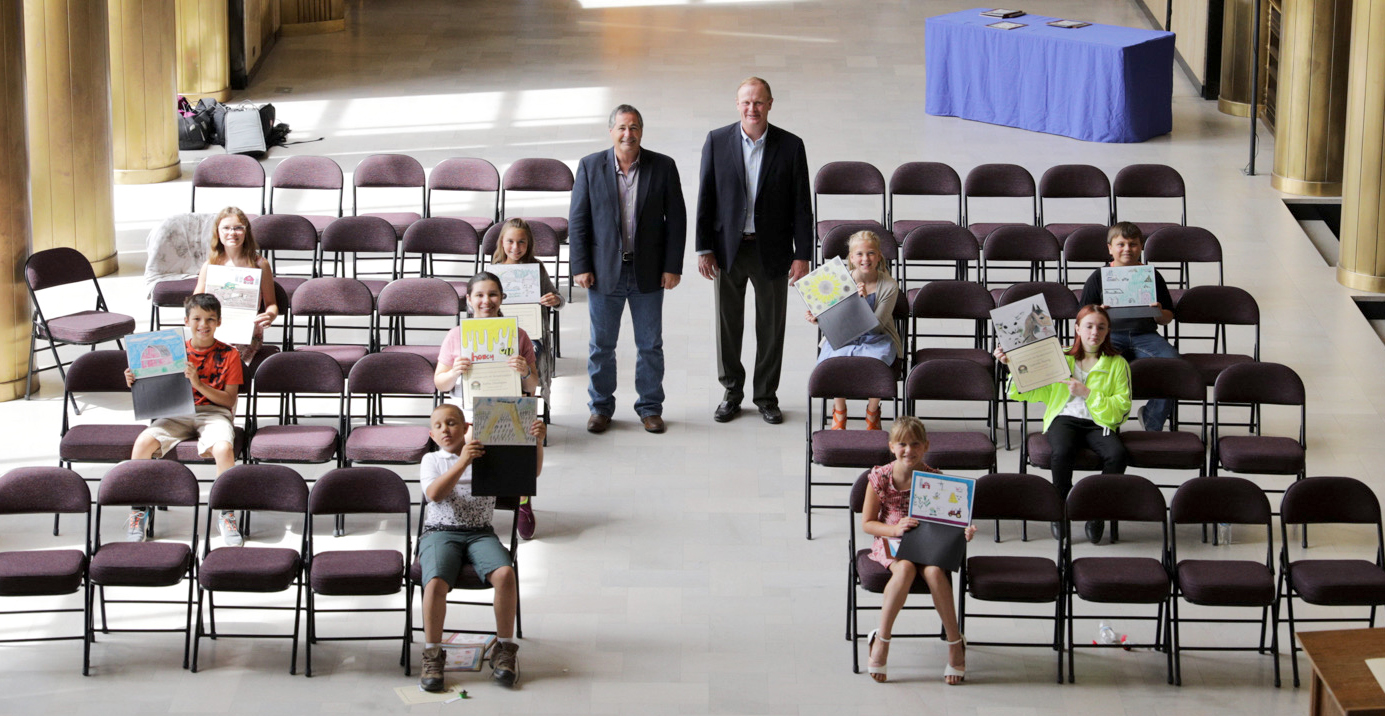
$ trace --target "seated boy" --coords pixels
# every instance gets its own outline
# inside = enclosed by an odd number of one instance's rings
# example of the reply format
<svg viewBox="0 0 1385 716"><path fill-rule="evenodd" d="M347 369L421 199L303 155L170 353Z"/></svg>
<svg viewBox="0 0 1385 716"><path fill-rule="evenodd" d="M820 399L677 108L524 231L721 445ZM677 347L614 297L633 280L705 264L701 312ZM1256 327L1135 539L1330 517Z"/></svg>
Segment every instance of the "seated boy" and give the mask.
<svg viewBox="0 0 1385 716"><path fill-rule="evenodd" d="M212 294L202 293L189 296L185 303L185 323L192 335L186 342L187 356L186 375L193 389L195 416L157 419L136 438L131 459L147 459L161 456L185 439L196 438L200 457L210 456L215 460L217 476L235 463L233 418L239 389L243 382L242 362L237 349L214 338L215 332L220 323L221 305ZM127 540L144 541L149 509L135 508L127 521ZM225 544L236 547L243 542L233 512L223 511L218 522ZM133 386L135 379L128 367L125 373L127 385Z"/></svg>
<svg viewBox="0 0 1385 716"><path fill-rule="evenodd" d="M1113 346L1130 362L1145 357L1179 357L1178 353L1158 331L1159 326L1168 325L1173 319L1172 300L1163 277L1155 270L1156 302L1150 305L1161 309L1159 317L1111 318L1110 337ZM1109 229L1107 243L1112 259L1108 266L1115 267L1142 266L1143 234L1139 227L1131 222L1118 222ZM1151 400L1137 412L1143 428L1149 431L1161 431L1173 408L1170 400ZM1101 270L1092 273L1085 283L1080 301L1081 305L1095 304L1105 306L1101 281Z"/></svg>
<svg viewBox="0 0 1385 716"><path fill-rule="evenodd" d="M420 469L420 482L427 504L419 552L424 587L423 610L425 641L421 685L426 691L443 691L445 656L442 639L448 592L453 588L465 563L470 563L481 580L493 586L497 641L491 657L494 681L511 688L518 682L517 645L513 640L517 600L517 581L510 554L501 544L491 525L496 498L471 495L473 461L485 453L481 443L467 440L468 424L459 406L444 403L430 414L431 436L441 449L424 456ZM541 473L546 427L541 419L535 419L529 431L537 440L537 465Z"/></svg>

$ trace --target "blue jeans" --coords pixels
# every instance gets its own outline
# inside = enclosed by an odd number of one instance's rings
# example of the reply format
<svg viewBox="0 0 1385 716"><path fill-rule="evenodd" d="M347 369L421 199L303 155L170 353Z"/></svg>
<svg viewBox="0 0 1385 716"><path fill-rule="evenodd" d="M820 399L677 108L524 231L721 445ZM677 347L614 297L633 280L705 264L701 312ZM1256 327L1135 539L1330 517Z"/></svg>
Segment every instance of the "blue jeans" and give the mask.
<svg viewBox="0 0 1385 716"><path fill-rule="evenodd" d="M589 409L592 414L612 416L615 406L614 394L617 384L617 368L615 351L625 304L629 304L637 350L635 373L638 397L634 407L640 418L662 415L664 362L662 336L662 315L663 289L641 294L631 264L624 264L614 291L608 295L595 288L588 292L591 333L588 369L590 380L589 391Z"/></svg>
<svg viewBox="0 0 1385 716"><path fill-rule="evenodd" d="M1134 361L1140 358L1158 357L1163 358L1179 358L1179 354L1158 332L1146 333L1112 332L1111 339L1113 347L1120 352L1127 361ZM1143 429L1153 431L1162 430L1173 408L1173 401L1162 399L1148 401L1143 414Z"/></svg>

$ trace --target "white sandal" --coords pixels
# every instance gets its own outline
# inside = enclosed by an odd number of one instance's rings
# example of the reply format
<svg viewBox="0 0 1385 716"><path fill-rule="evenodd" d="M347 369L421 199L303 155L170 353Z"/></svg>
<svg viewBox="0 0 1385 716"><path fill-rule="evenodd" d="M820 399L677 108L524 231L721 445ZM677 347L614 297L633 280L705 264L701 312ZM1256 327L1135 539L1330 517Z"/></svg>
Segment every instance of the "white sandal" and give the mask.
<svg viewBox="0 0 1385 716"><path fill-rule="evenodd" d="M873 629L868 634L868 672L877 683L883 683L887 681L887 665L883 665L877 666L870 663L870 658L869 654L873 649L873 644L877 639L883 643L887 644L892 640L878 636L878 629ZM876 674L883 678L875 679Z"/></svg>
<svg viewBox="0 0 1385 716"><path fill-rule="evenodd" d="M950 685L959 685L965 680L965 669L953 667L950 662L950 657L943 673L944 682ZM958 640L945 642L950 646L961 644L965 650L966 643L965 636L961 635ZM947 679L954 676L958 678L957 684L948 683Z"/></svg>

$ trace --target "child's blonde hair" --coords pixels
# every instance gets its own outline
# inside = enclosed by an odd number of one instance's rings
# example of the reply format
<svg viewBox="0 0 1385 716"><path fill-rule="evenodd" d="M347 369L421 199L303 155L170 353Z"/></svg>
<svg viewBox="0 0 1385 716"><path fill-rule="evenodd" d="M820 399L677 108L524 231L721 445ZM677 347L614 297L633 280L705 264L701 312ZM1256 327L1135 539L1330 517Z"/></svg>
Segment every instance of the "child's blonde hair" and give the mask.
<svg viewBox="0 0 1385 716"><path fill-rule="evenodd" d="M902 416L894 419L889 435L889 443L903 443L909 438L915 438L920 442L928 442L926 427L922 420L913 416Z"/></svg>
<svg viewBox="0 0 1385 716"><path fill-rule="evenodd" d="M521 218L515 217L505 221L497 235L496 247L491 263L502 264L508 259L504 248L503 241L506 232L512 229L522 231L526 238L526 250L524 256L519 259L518 263L538 263L534 251L534 240L532 230L528 222Z"/></svg>
<svg viewBox="0 0 1385 716"><path fill-rule="evenodd" d="M467 423L466 418L464 413L459 406L451 403L443 403L432 410L430 417L437 415L440 412L445 412L452 413L464 423Z"/></svg>
<svg viewBox="0 0 1385 716"><path fill-rule="evenodd" d="M879 236L872 231L866 230L862 230L854 233L848 238L848 264L850 254L856 244L864 242L869 244L877 254L881 254L881 240Z"/></svg>

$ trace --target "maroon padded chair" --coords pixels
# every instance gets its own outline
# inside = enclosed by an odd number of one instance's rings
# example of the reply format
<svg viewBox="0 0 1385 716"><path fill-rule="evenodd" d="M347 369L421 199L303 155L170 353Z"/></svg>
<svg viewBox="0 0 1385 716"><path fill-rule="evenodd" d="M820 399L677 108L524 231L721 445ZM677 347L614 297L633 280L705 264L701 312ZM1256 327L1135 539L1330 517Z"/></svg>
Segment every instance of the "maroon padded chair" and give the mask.
<svg viewBox="0 0 1385 716"><path fill-rule="evenodd" d="M194 292L198 279L193 277L188 279L170 279L159 281L150 289L150 302L151 306L149 326L149 331L156 331L171 326L180 326L184 325L182 321L162 321L160 309L182 309L187 298Z"/></svg>
<svg viewBox="0 0 1385 716"><path fill-rule="evenodd" d="M901 259L900 274L906 283L909 279L910 267L939 266L954 268L953 280L967 280L970 265L976 264L979 272L980 248L972 235L967 229L948 222L938 224L918 226L910 230L904 238L900 252Z"/></svg>
<svg viewBox="0 0 1385 716"><path fill-rule="evenodd" d="M1208 474L1216 477L1220 472L1293 476L1296 481L1306 477L1306 390L1301 378L1288 366L1270 362L1254 362L1230 366L1218 376L1213 391L1213 411L1212 438ZM1263 405L1298 407L1299 428L1297 437L1262 435L1261 430ZM1221 410L1227 404L1250 405L1254 424L1250 435L1226 435L1220 420ZM1265 490L1270 493L1283 490Z"/></svg>
<svg viewBox="0 0 1385 716"><path fill-rule="evenodd" d="M1171 594L1171 578L1163 562L1169 541L1165 499L1157 486L1139 475L1100 474L1087 476L1075 483L1066 501L1066 518L1063 523L1065 553L1067 645L1068 653L1068 682L1074 682L1074 649L1079 648L1150 648L1166 651L1168 683L1173 683L1173 657L1168 645L1165 610ZM1158 523L1161 533L1155 557L1072 557L1072 524L1093 520ZM1126 611L1118 617L1121 621L1154 621L1156 638L1149 643L1081 644L1074 639L1074 624L1077 619L1089 620L1108 619L1113 615L1077 616L1073 606L1077 599L1092 603L1157 605L1155 616L1137 616Z"/></svg>
<svg viewBox="0 0 1385 716"><path fill-rule="evenodd" d="M1270 504L1262 490L1251 481L1233 477L1199 477L1184 483L1174 495L1170 509L1169 564L1173 565L1174 589L1171 599L1172 644L1174 659L1174 683L1181 686L1181 652L1186 651L1215 651L1238 650L1266 653L1266 630L1270 635L1270 651L1274 661L1275 687L1280 687L1278 627L1279 621L1279 601L1276 589L1273 556L1273 528ZM1178 559L1177 525L1224 524L1263 527L1266 537L1264 561L1237 559ZM1181 624L1186 623L1239 623L1258 624L1261 630L1258 644L1249 647L1213 646L1184 646L1181 641ZM1180 617L1179 600L1199 606L1261 609L1259 619L1231 618L1221 619Z"/></svg>
<svg viewBox="0 0 1385 716"><path fill-rule="evenodd" d="M488 216L464 216L459 218L472 226L478 234L484 232L500 218L500 176L495 166L485 159L453 157L445 160L434 167L429 174L425 199L425 217L434 217L433 192L438 191L480 193L489 195L491 210Z"/></svg>
<svg viewBox="0 0 1385 716"><path fill-rule="evenodd" d="M990 286L994 281L990 274L994 270L1027 270L1027 281L1046 281L1049 277L1048 263L1053 265L1055 279L1059 271L1062 249L1058 239L1044 228L1024 225L1007 225L997 227L984 238L981 250L980 284ZM994 266L995 262L1020 263L1027 266ZM1015 282L997 282L1002 287Z"/></svg>
<svg viewBox="0 0 1385 716"><path fill-rule="evenodd" d="M319 463L332 462L338 458L340 437L344 430L344 375L340 366L329 354L307 351L289 351L269 356L257 371L248 411L250 441L247 456L252 463ZM306 416L297 410L297 398L313 398L335 399L335 411L316 416ZM273 400L275 424L260 425L266 399ZM336 425L299 424L300 417L331 418Z"/></svg>
<svg viewBox="0 0 1385 716"><path fill-rule="evenodd" d="M81 514L87 527L82 549L53 549L0 551L0 597L56 597L85 591L85 581L91 544L90 510L91 498L89 489L80 476L68 469L57 467L22 467L11 470L0 477L0 515L41 514ZM82 608L55 608L0 611L0 616L80 612L84 615L82 633L76 635L2 639L0 644L37 641L84 640L84 650L89 649L85 627L90 618L90 602L84 599ZM90 673L84 665L83 675Z"/></svg>
<svg viewBox="0 0 1385 716"><path fill-rule="evenodd" d="M272 214L252 219L251 224L257 244L265 257L269 260L277 283L284 287L290 300L300 285L308 280L320 275L319 232L307 217L290 214ZM284 264L291 261L296 264L306 263L305 272L288 273ZM280 252L295 252L295 256L283 256ZM305 258L300 255L305 252L309 255Z"/></svg>
<svg viewBox="0 0 1385 716"><path fill-rule="evenodd" d="M834 161L823 165L815 175L813 183L813 209L817 237L820 244L825 244L827 234L837 227L846 226L875 231L883 238L894 235L888 231L887 204L887 189L884 177L875 165L860 161ZM872 217L861 217L850 219L823 219L819 202L819 196L878 196L880 200L880 212L878 220ZM821 256L825 260L829 256L824 251Z"/></svg>
<svg viewBox="0 0 1385 716"><path fill-rule="evenodd" d="M1111 259L1107 241L1108 226L1088 225L1075 228L1062 242L1062 282L1072 287L1079 300L1085 283L1091 272L1110 263ZM1084 264L1076 268L1074 264ZM1078 269L1074 276L1074 268Z"/></svg>
<svg viewBox="0 0 1385 716"><path fill-rule="evenodd" d="M965 634L966 617L979 618L1053 620L1053 638L1051 642L984 641L978 638L968 639L968 646L1012 646L1050 648L1056 652L1058 683L1063 681L1063 582L1059 566L1063 561L1063 545L1060 541L1056 549L1056 559L1032 556L1002 555L967 556L960 572L958 614L959 629ZM976 481L973 503L973 521L993 520L997 523L996 541L999 542L999 520L1037 521L1042 523L1061 522L1064 518L1064 506L1051 483L1034 475L1005 473L985 475ZM1054 605L1054 616L1004 613L967 613L968 596L979 601Z"/></svg>
<svg viewBox="0 0 1385 716"><path fill-rule="evenodd" d="M502 181L499 216L502 220L516 216L505 208L511 192L571 192L575 183L575 178L570 168L560 160L548 158L524 158L516 161L505 171ZM527 221L546 224L553 229L560 243L566 243L568 232L568 219L564 217L526 217Z"/></svg>
<svg viewBox="0 0 1385 716"><path fill-rule="evenodd" d="M411 673L410 658L412 586L405 581L405 555L412 555L411 503L407 486L397 474L382 467L352 467L332 470L318 479L309 496L306 579L310 587L308 591L308 636L305 652L305 675L312 677L313 644L331 641L390 640L401 639L401 661L407 677ZM314 526L315 517L326 515L343 516L352 514L403 515L405 522L403 550L381 549L316 551ZM315 625L318 611L344 612L359 611L384 612L402 612L404 616L403 632L395 635L351 636L320 636ZM402 609L387 608L318 610L317 596L342 596L353 597L394 595L402 592L405 596Z"/></svg>
<svg viewBox="0 0 1385 716"><path fill-rule="evenodd" d="M459 325L460 317L456 290L445 281L435 278L403 278L392 282L384 288L377 300L377 314L382 325L388 320L388 326L376 325L380 329L387 332L386 336L377 336L375 342L382 353L410 353L426 359L430 366L435 366L438 358L440 346L436 344L419 344L408 341L407 317L451 317L453 326ZM415 328L414 331L441 331L445 333L449 328Z"/></svg>
<svg viewBox="0 0 1385 716"><path fill-rule="evenodd" d="M338 362L344 376L354 363L373 349L376 330L373 295L366 284L353 278L324 277L310 280L299 287L292 301L293 318L307 318L308 344L290 346L298 351L324 353ZM327 342L327 319L332 317L365 317L366 326L338 326L336 331L357 330L366 331L365 343ZM295 329L290 323L290 332Z"/></svg>
<svg viewBox="0 0 1385 716"><path fill-rule="evenodd" d="M97 590L102 624L100 630L103 634L115 632L181 632L184 646L183 668L188 668L194 594L195 566L194 549L198 541L199 491L197 480L188 468L179 463L163 460L129 460L113 467L101 480L96 502L94 546L88 570L87 601L91 604L93 587ZM149 509L156 507L192 507L192 523L190 539L175 541L115 542L101 544L101 519L104 508L140 506ZM155 604L185 604L187 609L181 629L113 629L108 626L106 605L122 603ZM171 587L185 581L189 584L185 600L115 600L106 598L106 589L112 587ZM88 620L87 638L94 640L96 628L94 616ZM84 661L84 669L89 668L89 655ZM154 523L148 522L151 539Z"/></svg>
<svg viewBox="0 0 1385 716"><path fill-rule="evenodd" d="M494 601L474 601L470 599L454 598L460 589L469 592L483 591L493 589L491 584L480 579L471 563L467 562L463 566L458 579L449 595L447 605L474 606L493 609ZM515 638L523 638L522 623L522 598L519 579L519 562L517 552L520 541L518 537L518 520L512 519L509 539L507 548L510 554L512 568L516 574ZM420 501L418 520L418 530L414 556L410 564L407 577L412 587L422 594L422 565L418 559L417 546L424 534L423 529L427 501L426 496ZM519 507L519 497L497 497L494 510L516 513ZM442 632L450 634L495 634L495 630L457 629L444 628ZM419 632L424 631L421 626L415 626L412 631Z"/></svg>
<svg viewBox="0 0 1385 716"><path fill-rule="evenodd" d="M1215 264L1217 273L1217 286L1224 285L1224 272L1222 247L1216 236L1202 227L1180 226L1170 226L1158 230L1146 237L1143 254L1144 260L1148 263L1172 264L1174 278L1170 286L1170 294L1174 301L1174 311L1184 292L1192 286L1191 267L1193 263Z"/></svg>
<svg viewBox="0 0 1385 716"><path fill-rule="evenodd" d="M846 505L813 504L812 491L815 486L851 486L851 482L831 481L814 481L812 473L813 466L840 468L867 468L888 463L894 458L889 449L887 431L858 429L836 430L825 429L830 412L827 408L827 399L840 397L849 400L881 399L883 412L885 402L896 403L898 393L896 376L892 367L877 359L858 356L839 356L817 363L808 379L809 410L806 420L807 444L805 464L805 493L806 537L811 540L812 510L816 508L841 509ZM813 399L821 399L821 405L818 430L813 427Z"/></svg>
<svg viewBox="0 0 1385 716"><path fill-rule="evenodd" d="M372 296L377 296L386 284L400 276L398 244L395 229L385 220L377 215L345 217L334 222L324 230L321 240L322 263L324 270L330 253L332 270L330 275L345 276L359 280L369 288ZM359 265L362 259L375 262L389 260L389 270L361 271ZM382 276L386 278L363 278L367 276Z"/></svg>
<svg viewBox="0 0 1385 716"><path fill-rule="evenodd" d="M1102 170L1095 166L1083 164L1064 164L1051 167L1040 178L1038 189L1038 223L1050 232L1062 243L1075 229L1086 226L1098 226L1104 231L1111 222L1113 211L1110 180ZM1105 199L1106 205L1104 213L1094 217L1098 221L1082 223L1049 223L1045 221L1045 199Z"/></svg>
<svg viewBox="0 0 1385 716"><path fill-rule="evenodd" d="M366 158L356 168L353 173L353 216L367 216L381 218L392 226L396 234L396 239L401 238L408 226L422 218L425 211L427 195L424 169L420 163L411 156L399 154L377 154ZM360 213L359 192L360 188L375 188L418 189L420 193L419 211Z"/></svg>
<svg viewBox="0 0 1385 716"><path fill-rule="evenodd" d="M1230 366L1259 361L1260 314L1257 302L1249 293L1237 286L1194 286L1184 292L1179 301L1175 313L1180 332L1177 346L1182 357L1197 368L1207 388L1214 386L1220 373ZM1230 353L1229 326L1250 326L1253 330L1251 353ZM1211 336L1185 336L1180 329L1194 325L1210 325L1214 331ZM1188 343L1199 340L1211 341L1210 351L1196 352L1189 350Z"/></svg>
<svg viewBox="0 0 1385 716"><path fill-rule="evenodd" d="M265 214L266 180L264 168L259 161L246 155L232 154L206 156L195 167L191 185L190 213L196 213L197 188L248 189L258 189L260 194L259 214Z"/></svg>
<svg viewBox="0 0 1385 716"><path fill-rule="evenodd" d="M1295 483L1285 492L1281 505L1280 596L1287 608L1291 650L1290 654L1295 688L1299 687L1297 623L1358 621L1374 629L1377 607L1385 605L1385 567L1381 561L1385 548L1379 500L1371 488L1359 480L1349 477L1320 476L1308 478ZM1289 525L1301 526L1305 534L1309 524L1374 525L1376 547L1368 558L1344 558L1340 548L1332 552L1333 559L1293 559L1289 547ZM1304 603L1322 607L1369 607L1368 618L1295 618L1294 598Z"/></svg>
<svg viewBox="0 0 1385 716"><path fill-rule="evenodd" d="M997 390L993 371L974 362L962 359L936 358L916 364L905 381L906 413L928 421L985 421L990 432L928 430L929 450L924 460L927 464L941 471L968 470L996 471L995 419ZM942 415L921 415L918 410L918 401L980 403L984 405L984 416L959 416L952 412Z"/></svg>
<svg viewBox="0 0 1385 716"><path fill-rule="evenodd" d="M1133 164L1122 168L1115 177L1113 183L1113 221L1130 221L1128 217L1120 215L1120 199L1178 199L1180 206L1180 217L1178 222L1135 222L1146 237L1163 227L1187 225L1186 187L1182 176L1172 167L1161 164Z"/></svg>
<svg viewBox="0 0 1385 716"><path fill-rule="evenodd" d="M135 318L110 311L90 263L79 251L65 246L32 253L25 261L24 270L30 298L34 308L32 321L28 368L30 376L56 368L65 382L67 374L56 347L60 345L89 345L93 351L99 343L115 341L118 347L123 347L120 339L135 330ZM95 291L95 309L49 318L39 302L37 293L45 289L89 282ZM37 368L36 355L39 340L45 341L47 349L51 351L55 364L44 368ZM26 382L25 399L29 399L34 381Z"/></svg>
<svg viewBox="0 0 1385 716"><path fill-rule="evenodd" d="M290 674L295 674L303 587L302 572L306 547L308 489L302 477L292 469L277 465L237 465L218 476L209 493L201 561L198 569L197 612L193 641L191 671L196 673L198 669L200 640L204 634L212 638L291 638ZM210 593L279 593L296 587L292 634L229 633L218 631L215 619L216 605ZM271 547L211 547L212 516L226 510L276 512L292 515L304 528L298 549ZM261 605L223 605L223 609L248 610L284 610L290 607ZM210 621L210 631L203 626L204 596L206 612Z"/></svg>
<svg viewBox="0 0 1385 716"><path fill-rule="evenodd" d="M971 207L971 199L976 198L996 198L1029 199L1029 220L1017 224L1023 226L1037 225L1038 207L1036 187L1033 177L1024 167L1014 164L994 163L979 165L969 172L964 182L963 209L965 225L973 234L978 242L982 242L990 233L1001 226L1016 225L1015 222L976 222Z"/></svg>
<svg viewBox="0 0 1385 716"><path fill-rule="evenodd" d="M438 277L437 262L463 265L464 269L461 278L470 278L479 269L481 244L478 232L473 225L462 219L447 217L429 217L413 224L406 231L400 245L401 271L407 272L403 263L410 254L420 254L420 277ZM450 281L455 286L465 286L465 281ZM459 299L464 292L464 288L457 288Z"/></svg>
<svg viewBox="0 0 1385 716"><path fill-rule="evenodd" d="M1181 430L1176 410L1171 413L1171 422L1169 431L1122 430L1119 437L1126 449L1129 467L1139 469L1178 470L1194 470L1201 476L1206 474L1206 454L1208 413L1207 392L1195 367L1180 358L1142 358L1130 363L1132 396L1134 400L1164 399L1201 405L1201 417L1197 425L1198 433ZM1160 484L1159 487L1179 487L1174 484Z"/></svg>
<svg viewBox="0 0 1385 716"><path fill-rule="evenodd" d="M913 364L918 365L927 360L942 358L968 360L994 373L996 362L988 346L990 311L996 307L992 295L982 285L968 281L931 281L911 294L911 320L909 332ZM925 333L918 330L918 319L933 321L945 320L965 322L968 330L952 333ZM972 347L938 346L919 339L940 338L954 343L970 341Z"/></svg>
<svg viewBox="0 0 1385 716"><path fill-rule="evenodd" d="M354 365L348 377L345 421L347 430L343 450L343 463L347 468L358 462L381 464L418 465L428 450L430 443L429 413L437 402L433 364L417 354L394 352L369 354ZM426 408L423 414L385 415L385 397L412 397L414 405L425 399ZM363 425L356 425L353 420L352 397L366 397L368 407ZM414 421L405 425L385 419L409 417Z"/></svg>
<svg viewBox="0 0 1385 716"><path fill-rule="evenodd" d="M963 224L963 196L961 179L953 168L943 162L906 162L895 169L890 179L887 200L888 222L895 236L905 236L921 226L954 224L959 226ZM957 204L955 219L949 220L923 219L900 219L896 217L895 206L896 196L955 196Z"/></svg>
<svg viewBox="0 0 1385 716"><path fill-rule="evenodd" d="M275 190L327 191L336 193L337 205L335 215L302 215L319 234L332 222L344 215L344 176L340 165L330 157L301 155L289 157L280 162L271 175L269 193L269 213L274 214Z"/></svg>

